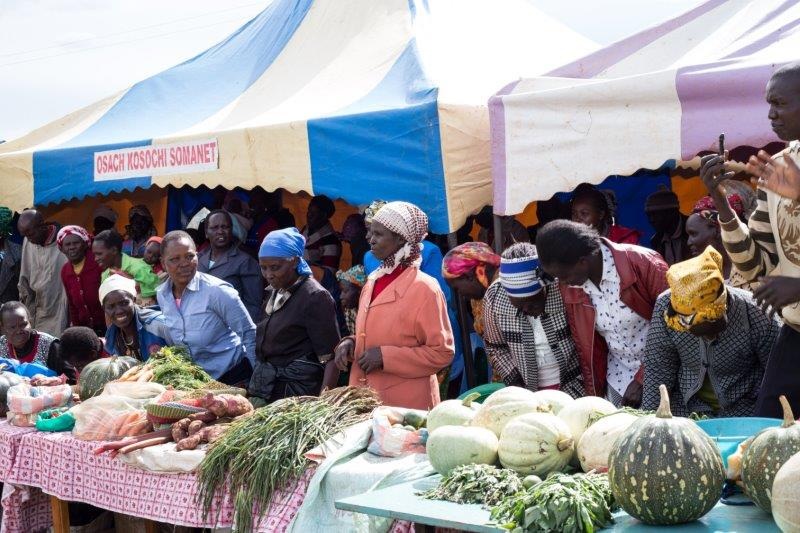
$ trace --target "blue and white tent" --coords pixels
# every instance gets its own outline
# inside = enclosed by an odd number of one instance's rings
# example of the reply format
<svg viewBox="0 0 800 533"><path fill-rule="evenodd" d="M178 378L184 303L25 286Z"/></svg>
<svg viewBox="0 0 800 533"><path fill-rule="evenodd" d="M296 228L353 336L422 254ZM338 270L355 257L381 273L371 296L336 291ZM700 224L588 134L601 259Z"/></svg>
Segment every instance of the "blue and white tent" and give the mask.
<svg viewBox="0 0 800 533"><path fill-rule="evenodd" d="M431 216L431 230L441 234L458 228L467 216L491 201L490 140L487 99L510 78L538 75L595 50L598 46L521 0L278 0L224 41L198 56L13 141L0 145L0 175L3 203L15 209L143 187L173 185L282 188L338 197L356 205L378 198L415 202Z"/></svg>

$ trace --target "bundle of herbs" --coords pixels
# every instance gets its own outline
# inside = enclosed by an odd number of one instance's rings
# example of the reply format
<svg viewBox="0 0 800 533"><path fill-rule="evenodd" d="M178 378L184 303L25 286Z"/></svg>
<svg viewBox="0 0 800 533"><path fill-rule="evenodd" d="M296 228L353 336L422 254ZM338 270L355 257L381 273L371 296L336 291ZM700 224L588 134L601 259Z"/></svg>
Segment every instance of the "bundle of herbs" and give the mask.
<svg viewBox="0 0 800 533"><path fill-rule="evenodd" d="M254 529L254 517L260 517L267 509L274 491L293 482L302 475L308 465L305 454L349 426L370 418L372 412L380 403L375 392L367 388L343 387L324 392L320 397L305 396L287 398L256 410L252 415L233 424L223 437L213 444L198 469L199 492L198 497L206 515L210 513L219 490L229 490L234 504L234 532L248 532Z"/></svg>
<svg viewBox="0 0 800 533"><path fill-rule="evenodd" d="M500 504L492 509L491 518L502 527L515 532L556 533L591 533L602 528L613 521L612 512L616 507L606 474L591 473L571 475L559 473L554 473L542 482L524 491L504 499Z"/></svg>
<svg viewBox="0 0 800 533"><path fill-rule="evenodd" d="M190 355L186 347L180 346L167 346L150 356L147 366L151 367L153 374L152 381L177 390L188 391L201 388L212 381L212 377L190 359Z"/></svg>
<svg viewBox="0 0 800 533"><path fill-rule="evenodd" d="M511 470L498 468L492 465L478 464L468 464L457 467L441 480L438 486L421 494L422 498L443 500L461 504L483 504L487 506L494 506L507 497L515 494L523 490L523 482L517 473Z"/></svg>

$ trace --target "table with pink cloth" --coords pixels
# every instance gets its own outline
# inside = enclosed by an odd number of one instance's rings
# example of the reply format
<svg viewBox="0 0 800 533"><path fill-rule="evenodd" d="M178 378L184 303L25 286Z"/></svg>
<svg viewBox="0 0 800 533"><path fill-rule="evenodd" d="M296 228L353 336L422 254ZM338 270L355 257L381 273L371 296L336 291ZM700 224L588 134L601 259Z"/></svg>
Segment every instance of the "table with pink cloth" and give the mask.
<svg viewBox="0 0 800 533"><path fill-rule="evenodd" d="M0 424L0 474L4 483L14 485L14 494L3 499L3 531L7 533L27 533L48 528L52 523L49 495L65 501L80 502L123 514L176 525L205 528L231 527L233 507L228 495L218 499L209 516L205 517L201 508L195 501L198 486L195 474L161 474L132 467L106 454L96 455L92 452L100 443L76 440L70 433L44 433L16 428L4 422ZM258 531L281 531L286 528L302 503L313 469L309 469L289 490L276 492L268 510L258 524Z"/></svg>

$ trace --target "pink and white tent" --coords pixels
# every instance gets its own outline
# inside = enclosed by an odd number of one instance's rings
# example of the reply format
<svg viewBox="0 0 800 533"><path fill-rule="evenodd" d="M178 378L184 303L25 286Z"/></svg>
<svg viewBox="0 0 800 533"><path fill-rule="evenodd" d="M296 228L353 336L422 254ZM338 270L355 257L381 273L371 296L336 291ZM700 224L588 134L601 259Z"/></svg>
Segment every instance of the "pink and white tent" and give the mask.
<svg viewBox="0 0 800 533"><path fill-rule="evenodd" d="M522 212L528 203L549 198L556 192L570 191L581 182L599 183L612 174L630 175L640 168L658 168L669 159L690 159L703 150L716 150L719 133L725 132L727 149L743 146L761 147L778 140L770 127L764 95L766 82L777 67L800 59L800 0L710 0L683 15L635 35L549 73L546 77L523 79L508 85L489 101L490 110L495 213L508 215Z"/></svg>

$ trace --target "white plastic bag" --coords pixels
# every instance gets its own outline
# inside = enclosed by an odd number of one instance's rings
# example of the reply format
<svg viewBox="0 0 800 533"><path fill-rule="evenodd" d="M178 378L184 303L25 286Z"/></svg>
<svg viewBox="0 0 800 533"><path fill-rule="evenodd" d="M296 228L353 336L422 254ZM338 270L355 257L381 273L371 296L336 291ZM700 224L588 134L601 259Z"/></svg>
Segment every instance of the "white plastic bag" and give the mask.
<svg viewBox="0 0 800 533"><path fill-rule="evenodd" d="M151 430L151 425L147 418L147 414L143 407L149 400L139 400L118 396L102 394L84 401L70 410L76 421L72 432L75 437L82 440L113 440L128 436L134 436L146 433Z"/></svg>
<svg viewBox="0 0 800 533"><path fill-rule="evenodd" d="M120 396L138 400L144 400L153 399L166 391L166 388L161 384L150 382L109 382L104 387L102 394L107 395Z"/></svg>

